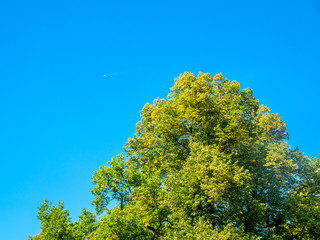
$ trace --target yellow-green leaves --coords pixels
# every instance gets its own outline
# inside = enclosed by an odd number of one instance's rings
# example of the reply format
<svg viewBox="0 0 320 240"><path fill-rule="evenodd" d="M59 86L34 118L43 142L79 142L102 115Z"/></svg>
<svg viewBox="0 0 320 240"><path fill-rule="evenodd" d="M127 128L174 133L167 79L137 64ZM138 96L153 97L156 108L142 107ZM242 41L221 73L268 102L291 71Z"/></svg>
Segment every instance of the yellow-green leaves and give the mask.
<svg viewBox="0 0 320 240"><path fill-rule="evenodd" d="M265 106L259 104L251 89L241 89L239 82L229 80L218 74L213 77L209 74L201 73L197 76L191 73L185 72L176 79L167 99L155 99L152 104L146 104L141 112L141 120L137 123L135 133L127 142L124 148L125 154L117 156L94 172L92 180L94 186L92 190L94 197L93 203L100 217L96 223L92 214L84 212L82 222L71 223L67 212L61 208L48 207L48 202L41 206L40 216L43 220L46 215L63 222L62 226L73 226L64 232L76 237L79 230L83 235L85 228L89 229L85 236L91 239L251 239L320 239L320 165L318 159L306 157L297 150L292 150L285 141L288 135L284 121ZM111 210L109 205L112 200L117 201L117 206Z"/></svg>
<svg viewBox="0 0 320 240"><path fill-rule="evenodd" d="M96 171L94 173L92 180L94 187L91 192L96 196L93 202L96 207L97 212L100 213L105 210L107 210L107 207L110 201L117 200L120 204L120 208L124 207L130 199L130 192L132 187L128 174L129 174L129 170L122 154L117 156L110 161L107 166L102 166Z"/></svg>

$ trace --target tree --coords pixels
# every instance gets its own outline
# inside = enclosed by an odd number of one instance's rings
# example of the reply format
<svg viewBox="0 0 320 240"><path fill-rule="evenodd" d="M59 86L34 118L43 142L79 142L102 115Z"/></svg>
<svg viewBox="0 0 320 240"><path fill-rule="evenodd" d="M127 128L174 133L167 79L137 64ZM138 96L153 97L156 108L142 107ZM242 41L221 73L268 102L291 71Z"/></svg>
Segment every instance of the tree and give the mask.
<svg viewBox="0 0 320 240"><path fill-rule="evenodd" d="M93 202L100 217L88 238L93 239L256 239L320 239L320 213L319 206L320 174L320 165L317 158L308 158L297 149L292 149L286 142L288 135L284 121L253 97L252 89L240 89L240 84L235 81L230 81L219 74L212 78L210 74L200 73L197 77L187 72L177 77L167 99L157 99L151 104L146 104L141 112L141 120L137 123L135 134L127 142L124 148L125 154L119 155L95 172L92 181L94 185L92 192L95 198ZM117 206L112 209L107 208L111 201L117 201Z"/></svg>
<svg viewBox="0 0 320 240"><path fill-rule="evenodd" d="M58 202L58 206L52 206L52 204L46 200L39 206L38 218L41 223L41 238L50 240L51 239L72 239L72 227L71 220L69 216L69 212L66 210L64 210L64 203Z"/></svg>
<svg viewBox="0 0 320 240"><path fill-rule="evenodd" d="M83 209L82 213L79 218L79 221L73 223L69 215L69 211L64 210L64 203L59 201L57 206L53 206L52 203L47 200L39 206L38 218L41 223L41 234L33 237L29 237L29 239L58 240L56 239L67 240L81 240L86 239L91 232L95 230L95 226L94 225L96 220L94 214L87 210Z"/></svg>

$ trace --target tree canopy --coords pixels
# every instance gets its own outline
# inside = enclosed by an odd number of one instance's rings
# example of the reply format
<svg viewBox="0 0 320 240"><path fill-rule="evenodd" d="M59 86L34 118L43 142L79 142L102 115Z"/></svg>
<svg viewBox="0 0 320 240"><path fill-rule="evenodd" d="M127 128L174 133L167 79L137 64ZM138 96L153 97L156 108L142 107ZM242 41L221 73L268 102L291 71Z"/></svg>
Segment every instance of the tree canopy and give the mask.
<svg viewBox="0 0 320 240"><path fill-rule="evenodd" d="M317 158L310 158L300 152L298 148L291 148L286 141L288 137L285 122L254 98L252 89L241 89L239 82L228 80L219 73L213 77L209 74L201 73L197 76L186 72L175 79L175 83L166 99L155 99L152 104L146 104L141 112L141 120L137 123L135 133L124 146L124 152L118 155L94 172L92 180L93 186L92 192L97 215L84 210L78 222L73 223L63 205L53 206L46 200L39 208L39 218L41 222L41 233L32 239L188 239L320 239L320 200L319 196L320 184L320 165ZM110 208L111 201L117 201L116 207Z"/></svg>

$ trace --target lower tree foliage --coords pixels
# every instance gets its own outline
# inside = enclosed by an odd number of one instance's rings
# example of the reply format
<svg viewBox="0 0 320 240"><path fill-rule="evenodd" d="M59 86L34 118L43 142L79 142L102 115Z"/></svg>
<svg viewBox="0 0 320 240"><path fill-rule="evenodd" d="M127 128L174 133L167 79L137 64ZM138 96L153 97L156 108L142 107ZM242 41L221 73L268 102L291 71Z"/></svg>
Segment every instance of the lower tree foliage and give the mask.
<svg viewBox="0 0 320 240"><path fill-rule="evenodd" d="M152 104L146 104L141 112L141 120L137 123L135 133L127 142L124 148L124 154L120 154L94 172L92 180L94 186L92 190L94 197L93 203L96 208L97 216L85 210L77 222L73 222L61 203L54 207L46 200L39 208L39 218L41 222L41 234L29 239L176 239L249 239L320 239L320 165L317 158L309 158L300 152L298 148L292 149L287 143L288 135L285 124L277 114L273 114L266 106L260 105L250 89L241 89L239 83L228 80L219 74L212 78L210 74L200 73L197 77L187 72L178 77L166 100L157 98ZM109 207L112 200L118 204L113 208Z"/></svg>
<svg viewBox="0 0 320 240"><path fill-rule="evenodd" d="M83 209L82 213L79 217L79 221L73 223L69 215L69 211L64 210L64 204L59 202L57 206L53 206L46 199L43 204L40 205L38 213L38 218L41 222L41 233L33 237L29 237L29 240L52 240L56 239L71 240L71 239L78 240L86 239L88 235L96 229L95 225L96 221L96 215L87 210Z"/></svg>

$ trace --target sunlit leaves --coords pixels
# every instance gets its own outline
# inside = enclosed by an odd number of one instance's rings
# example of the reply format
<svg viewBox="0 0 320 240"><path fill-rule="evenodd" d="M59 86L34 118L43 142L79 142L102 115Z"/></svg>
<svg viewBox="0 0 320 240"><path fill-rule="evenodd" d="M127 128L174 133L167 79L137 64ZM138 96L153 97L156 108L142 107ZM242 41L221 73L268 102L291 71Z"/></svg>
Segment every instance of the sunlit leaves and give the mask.
<svg viewBox="0 0 320 240"><path fill-rule="evenodd" d="M46 235L47 223L65 234L72 234L73 239L81 235L91 239L254 239L320 239L320 165L318 159L305 157L298 149L292 150L286 141L288 135L285 122L276 114L272 113L268 107L259 104L251 89L241 89L239 82L229 80L218 74L213 77L209 74L201 73L197 76L187 72L175 79L175 83L167 99L155 99L152 104L146 104L141 112L141 120L137 123L135 133L126 143L124 149L125 153L117 156L94 172L92 180L94 185L92 191L94 198L93 202L100 217L95 222L95 216L85 211L78 222L72 223L63 206L53 207L46 202L41 207L39 215L43 224L41 236ZM52 219L59 219L55 224Z"/></svg>

